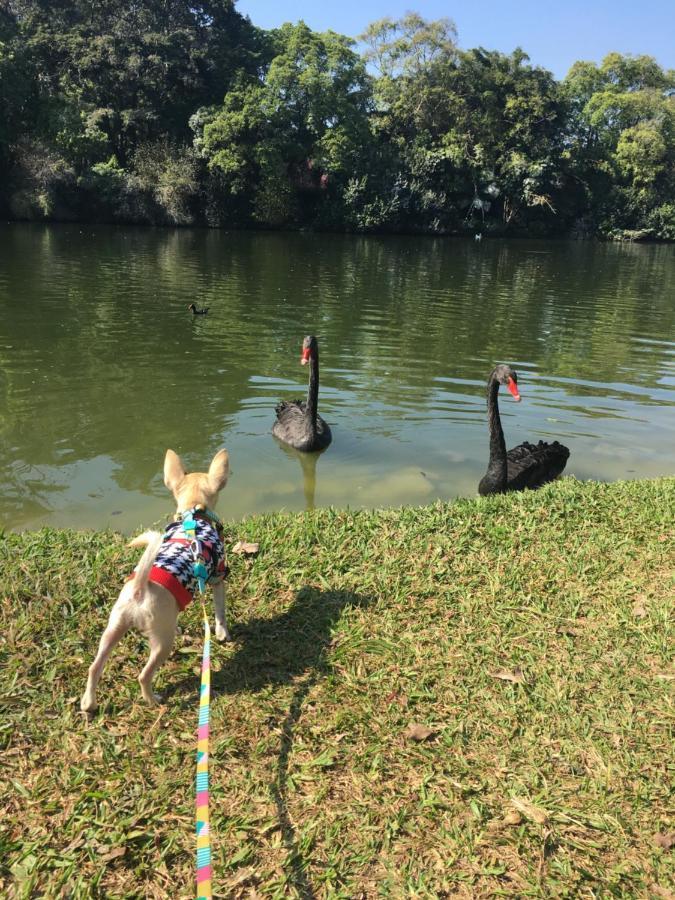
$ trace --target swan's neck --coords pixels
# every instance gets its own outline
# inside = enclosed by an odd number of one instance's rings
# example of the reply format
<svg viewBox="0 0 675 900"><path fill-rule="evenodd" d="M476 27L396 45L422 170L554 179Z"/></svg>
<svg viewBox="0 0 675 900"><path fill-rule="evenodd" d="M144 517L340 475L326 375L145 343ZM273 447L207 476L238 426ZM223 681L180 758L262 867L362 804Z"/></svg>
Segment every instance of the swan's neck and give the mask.
<svg viewBox="0 0 675 900"><path fill-rule="evenodd" d="M493 375L488 383L487 396L488 419L490 438L490 450L488 470L494 478L505 483L507 478L507 461L505 440L500 418L498 403L499 382Z"/></svg>
<svg viewBox="0 0 675 900"><path fill-rule="evenodd" d="M311 355L309 363L310 369L308 390L306 406L307 417L309 421L313 431L316 431L318 394L319 372L319 365L318 350Z"/></svg>

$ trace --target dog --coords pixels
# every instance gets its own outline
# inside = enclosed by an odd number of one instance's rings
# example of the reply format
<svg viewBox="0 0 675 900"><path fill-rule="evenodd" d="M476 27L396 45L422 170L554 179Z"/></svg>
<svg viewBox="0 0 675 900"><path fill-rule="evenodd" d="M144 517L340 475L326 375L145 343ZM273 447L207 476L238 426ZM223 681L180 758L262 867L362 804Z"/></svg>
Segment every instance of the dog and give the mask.
<svg viewBox="0 0 675 900"><path fill-rule="evenodd" d="M143 698L151 705L157 705L162 699L152 691L152 680L157 670L170 654L176 635L178 613L192 600L197 581L195 574L195 550L205 567L201 573L213 586L216 627L216 637L220 640L231 640L225 617L224 558L222 524L213 511L219 493L226 485L229 475L229 456L225 449L218 451L211 462L208 472L187 474L179 457L173 450L168 449L164 460L164 482L177 502L177 518L163 533L147 531L132 540L129 546L146 546L146 550L112 608L108 624L100 640L97 656L89 669L87 685L80 704L82 712L91 713L97 708L96 693L98 683L110 653L124 635L134 627L149 638L150 656L138 678Z"/></svg>

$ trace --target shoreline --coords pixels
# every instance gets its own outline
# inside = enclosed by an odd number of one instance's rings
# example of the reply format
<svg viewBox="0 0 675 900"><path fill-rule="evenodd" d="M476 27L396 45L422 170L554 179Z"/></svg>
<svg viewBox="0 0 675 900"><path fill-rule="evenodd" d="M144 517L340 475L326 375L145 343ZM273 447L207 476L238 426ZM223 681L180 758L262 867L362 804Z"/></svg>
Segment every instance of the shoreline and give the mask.
<svg viewBox="0 0 675 900"><path fill-rule="evenodd" d="M297 234L366 237L410 237L473 240L476 233L480 233L485 240L509 240L555 241L612 244L675 245L675 239L647 236L642 236L641 232L626 232L614 235L600 233L575 236L572 232L528 233L516 231L491 231L475 227L455 231L405 230L360 230L328 229L306 226L273 227L260 225L230 227L226 226L211 226L203 222L183 223L73 219L13 219L2 214L0 224L6 226L23 225L128 228L187 231L192 230L212 232L265 234Z"/></svg>

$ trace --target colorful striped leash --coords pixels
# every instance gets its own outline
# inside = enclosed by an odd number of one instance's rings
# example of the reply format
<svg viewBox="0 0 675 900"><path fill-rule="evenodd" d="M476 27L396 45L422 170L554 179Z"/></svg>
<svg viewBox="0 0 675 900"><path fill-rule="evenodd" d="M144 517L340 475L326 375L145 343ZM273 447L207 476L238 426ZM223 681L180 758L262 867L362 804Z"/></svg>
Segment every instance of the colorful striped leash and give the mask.
<svg viewBox="0 0 675 900"><path fill-rule="evenodd" d="M212 877L209 814L209 785L208 762L210 701L210 628L205 604L202 594L202 607L204 619L204 645L202 665L197 742L196 795L196 866L197 900L212 900Z"/></svg>

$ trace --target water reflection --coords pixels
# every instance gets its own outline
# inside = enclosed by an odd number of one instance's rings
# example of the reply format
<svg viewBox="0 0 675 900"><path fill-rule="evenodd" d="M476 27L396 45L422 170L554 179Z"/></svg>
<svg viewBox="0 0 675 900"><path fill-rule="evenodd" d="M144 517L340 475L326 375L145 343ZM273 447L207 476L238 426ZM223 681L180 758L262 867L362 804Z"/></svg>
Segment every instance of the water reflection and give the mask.
<svg viewBox="0 0 675 900"><path fill-rule="evenodd" d="M329 457L322 461L319 503L343 506L413 503L474 493L487 461L484 382L496 361L510 362L519 373L523 405L503 412L508 445L555 436L572 449L567 471L582 477L609 478L648 476L673 471L675 439L675 251L674 247L521 241L517 242L328 235L240 234L195 230L16 225L0 228L0 526L23 527L44 523L132 529L163 516L171 506L160 473L166 447L181 453L190 467L202 469L220 445L230 449L233 473L220 505L226 518L277 508L302 509L316 503L316 458L280 454L270 434L278 397L305 396L307 381L296 360L303 334L316 333L322 346L321 412L335 434ZM194 318L186 308L190 301L210 308L210 316Z"/></svg>
<svg viewBox="0 0 675 900"><path fill-rule="evenodd" d="M274 435L273 439L281 451L288 457L298 461L302 475L302 487L306 510L311 510L315 509L316 483L316 473L318 461L320 457L328 448L317 452L309 453L303 453L277 439Z"/></svg>

